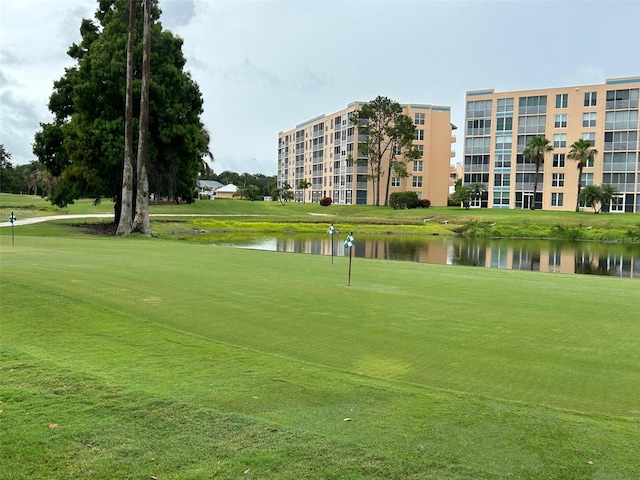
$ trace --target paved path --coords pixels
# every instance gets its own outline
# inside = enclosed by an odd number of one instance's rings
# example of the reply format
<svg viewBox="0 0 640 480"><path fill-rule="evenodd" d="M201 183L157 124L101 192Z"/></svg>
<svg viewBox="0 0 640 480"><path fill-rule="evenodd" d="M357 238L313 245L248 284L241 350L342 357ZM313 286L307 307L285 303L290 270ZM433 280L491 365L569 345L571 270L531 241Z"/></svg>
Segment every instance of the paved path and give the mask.
<svg viewBox="0 0 640 480"><path fill-rule="evenodd" d="M14 225L17 226L35 224L53 220L64 219L108 218L114 219L114 214L72 214L68 215L58 215L33 217L15 221ZM255 217L266 216L268 215L245 214L229 214L225 215L213 214L150 214L150 217L249 217L247 216ZM0 222L0 227L8 227L12 224L7 221L5 222Z"/></svg>

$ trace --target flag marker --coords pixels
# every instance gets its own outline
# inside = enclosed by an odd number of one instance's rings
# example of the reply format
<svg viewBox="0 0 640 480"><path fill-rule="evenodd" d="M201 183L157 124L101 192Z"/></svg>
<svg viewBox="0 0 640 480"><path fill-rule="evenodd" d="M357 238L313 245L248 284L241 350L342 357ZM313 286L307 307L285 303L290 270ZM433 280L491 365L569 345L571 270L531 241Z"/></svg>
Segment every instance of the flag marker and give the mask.
<svg viewBox="0 0 640 480"><path fill-rule="evenodd" d="M350 286L351 272L352 259L353 253L353 248L352 248L355 244L355 240L353 236L353 232L350 232L346 239L344 243L344 247L349 250L349 258L348 281L348 286Z"/></svg>

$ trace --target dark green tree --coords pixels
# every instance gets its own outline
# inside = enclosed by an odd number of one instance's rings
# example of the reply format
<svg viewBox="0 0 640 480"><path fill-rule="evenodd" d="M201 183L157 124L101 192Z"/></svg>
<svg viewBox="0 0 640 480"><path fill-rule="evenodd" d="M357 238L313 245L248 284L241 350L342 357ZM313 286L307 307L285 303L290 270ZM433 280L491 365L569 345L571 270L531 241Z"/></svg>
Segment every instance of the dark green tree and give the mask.
<svg viewBox="0 0 640 480"><path fill-rule="evenodd" d="M388 205L390 181L393 172L400 176L407 176L406 161L420 158L421 154L413 145L415 126L410 118L402 113L402 108L400 104L386 97L378 96L353 114L351 121L358 129L358 134L366 134L366 141L358 144L358 152L367 155L368 173L367 177L372 184L374 195L374 202L375 206L380 206L380 198L381 178L386 172L387 178L384 205Z"/></svg>
<svg viewBox="0 0 640 480"><path fill-rule="evenodd" d="M14 168L11 162L11 153L5 149L4 145L0 143L0 191L7 193L15 193L15 176L16 176Z"/></svg>
<svg viewBox="0 0 640 480"><path fill-rule="evenodd" d="M133 99L140 99L143 49L142 41L144 17L141 3L127 0L99 0L94 20L83 20L80 29L82 41L69 47L68 53L76 65L66 69L63 77L55 82L48 106L54 117L52 122L43 124L35 136L34 153L54 177L50 199L54 204L65 205L81 197L116 198L116 223L119 219L123 177L126 74L126 56L129 26L129 5L134 4L138 10L135 27L136 39L133 55ZM182 53L182 40L163 28L159 20L161 13L156 0L151 0L150 50L148 166L149 192L157 197L193 201L203 153L208 151L208 136L200 119L203 102L198 86L184 70L185 59ZM140 113L139 101L133 101L133 119L138 118ZM133 120L133 139L138 138L138 122ZM134 152L139 146L134 139Z"/></svg>

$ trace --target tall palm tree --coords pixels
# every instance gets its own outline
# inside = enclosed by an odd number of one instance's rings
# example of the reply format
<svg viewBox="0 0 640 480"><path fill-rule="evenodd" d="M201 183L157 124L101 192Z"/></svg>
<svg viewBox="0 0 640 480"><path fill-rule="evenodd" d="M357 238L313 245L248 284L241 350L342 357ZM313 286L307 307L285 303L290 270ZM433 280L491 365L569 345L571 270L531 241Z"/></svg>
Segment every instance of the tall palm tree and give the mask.
<svg viewBox="0 0 640 480"><path fill-rule="evenodd" d="M578 179L577 202L575 211L578 212L579 210L580 193L582 188L581 179L584 166L585 167L594 160L596 154L598 153L596 149L592 147L591 142L585 139L579 139L572 144L570 148L571 148L567 156L570 159L577 161L578 175Z"/></svg>
<svg viewBox="0 0 640 480"><path fill-rule="evenodd" d="M536 197L537 193L539 171L544 161L545 154L553 150L550 140L543 136L536 136L529 141L523 153L526 158L532 159L535 163L535 172L533 194L533 200L530 206L531 210L535 210Z"/></svg>
<svg viewBox="0 0 640 480"><path fill-rule="evenodd" d="M298 183L298 189L302 190L303 192L303 203L305 203L306 189L307 189L312 186L311 182L305 179L300 179Z"/></svg>

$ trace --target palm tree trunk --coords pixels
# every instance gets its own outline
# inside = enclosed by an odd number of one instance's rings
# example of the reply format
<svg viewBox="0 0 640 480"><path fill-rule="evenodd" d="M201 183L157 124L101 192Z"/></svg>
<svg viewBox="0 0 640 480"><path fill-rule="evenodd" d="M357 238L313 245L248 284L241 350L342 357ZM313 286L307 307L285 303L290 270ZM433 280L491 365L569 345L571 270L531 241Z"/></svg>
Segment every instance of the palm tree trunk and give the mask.
<svg viewBox="0 0 640 480"><path fill-rule="evenodd" d="M151 0L144 0L143 59L139 130L139 136L137 162L137 183L136 206L136 213L133 224L133 230L148 236L151 236L151 230L149 216L149 188L148 175L149 153L149 92L150 70L150 38Z"/></svg>
<svg viewBox="0 0 640 480"><path fill-rule="evenodd" d="M575 212L579 212L580 195L582 187L581 182L582 173L583 169L582 165L580 164L578 168L579 175L578 178L577 199Z"/></svg>
<svg viewBox="0 0 640 480"><path fill-rule="evenodd" d="M135 33L136 17L136 13L138 0L130 0L129 25L127 52L126 89L125 112L125 149L123 169L122 191L120 201L120 213L116 235L130 235L133 225L133 178L134 174L133 163L133 63L133 53Z"/></svg>

